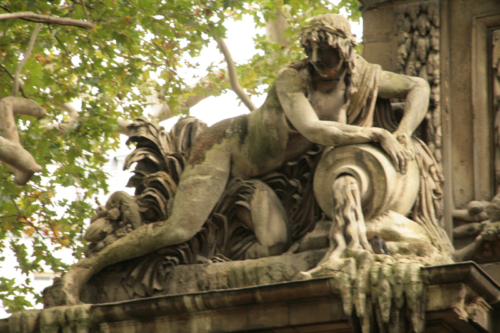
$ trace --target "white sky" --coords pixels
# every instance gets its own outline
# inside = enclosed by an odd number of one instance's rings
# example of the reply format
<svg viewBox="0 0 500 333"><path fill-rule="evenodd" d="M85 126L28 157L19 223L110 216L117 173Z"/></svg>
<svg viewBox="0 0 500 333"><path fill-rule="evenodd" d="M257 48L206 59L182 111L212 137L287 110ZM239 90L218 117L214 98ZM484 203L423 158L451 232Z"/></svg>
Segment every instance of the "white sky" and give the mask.
<svg viewBox="0 0 500 333"><path fill-rule="evenodd" d="M248 16L239 21L233 21L226 24L228 31L225 41L233 59L236 64L246 62L256 54L253 39L258 33L265 34L265 29L258 30L254 28L253 19ZM210 97L204 100L195 106L190 110L190 114L206 122L209 126L224 119L233 117L250 112L243 104L238 106L239 100L234 92L230 91L218 97ZM208 48L203 51L201 56L193 61L200 63L200 69L203 70L209 66L211 62L218 62L224 59L217 47L215 42L211 42ZM359 39L362 35L362 21L359 25L351 23L352 31ZM252 96L252 102L258 107L264 102L266 95ZM177 120L175 119L170 119L161 123L167 130L173 126ZM186 79L189 83L195 83L197 79L190 80ZM186 77L190 75L186 71Z"/></svg>

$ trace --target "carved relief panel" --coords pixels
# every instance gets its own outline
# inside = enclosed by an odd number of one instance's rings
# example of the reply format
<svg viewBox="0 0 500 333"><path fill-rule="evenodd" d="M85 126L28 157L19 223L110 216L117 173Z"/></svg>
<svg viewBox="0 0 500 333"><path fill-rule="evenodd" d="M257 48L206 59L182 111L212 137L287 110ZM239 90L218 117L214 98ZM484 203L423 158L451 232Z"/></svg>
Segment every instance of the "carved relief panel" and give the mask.
<svg viewBox="0 0 500 333"><path fill-rule="evenodd" d="M499 184L500 186L500 28L499 28L492 31L492 57L491 55L492 63L492 89L493 101L494 123L494 131L493 135L495 155L494 154L495 162L495 181L496 193L498 194L500 189Z"/></svg>
<svg viewBox="0 0 500 333"><path fill-rule="evenodd" d="M397 64L397 71L402 74L413 76L418 76L427 80L431 88L431 97L428 114L427 113L422 135L428 146L438 163L442 163L442 137L440 93L440 17L439 2L427 2L407 4L401 5L397 7L398 14L398 41Z"/></svg>

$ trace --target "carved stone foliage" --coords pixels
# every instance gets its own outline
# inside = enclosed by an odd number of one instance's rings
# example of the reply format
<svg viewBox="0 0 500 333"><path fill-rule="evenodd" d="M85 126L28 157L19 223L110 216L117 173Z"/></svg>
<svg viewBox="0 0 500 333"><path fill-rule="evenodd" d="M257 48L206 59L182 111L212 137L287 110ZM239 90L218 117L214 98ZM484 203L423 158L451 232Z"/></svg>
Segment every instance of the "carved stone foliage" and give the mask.
<svg viewBox="0 0 500 333"><path fill-rule="evenodd" d="M423 78L427 80L431 88L431 93L429 109L423 124L423 138L439 164L441 164L442 158L442 138L440 92L440 14L438 2L423 2L419 3L406 4L397 7L399 12L398 21L398 38L397 69L399 73Z"/></svg>
<svg viewBox="0 0 500 333"><path fill-rule="evenodd" d="M200 231L190 240L184 243L163 248L137 262L133 267L127 266L128 273L123 283L131 298L135 295L144 297L153 295L157 291L163 289L162 284L177 265L182 264L210 263L251 258L251 249L258 244L253 228L252 210L259 210L254 205L260 190L272 189L286 212L292 243L297 242L313 229L321 214L313 193L313 174L324 147L316 146L314 148L285 165L280 169L264 175L257 179L243 180L236 178L231 180L218 203ZM133 122L131 140L137 143L136 149L126 158L125 169L135 164L134 174L128 182L127 187L135 187L135 197L129 197L123 192L116 192L105 207L100 207L90 226L87 230L86 237L91 242L86 253L91 256L137 227L127 222L134 212L140 214L139 220L146 224L168 219L172 200L176 192L179 179L189 157L191 144L199 133L207 125L194 118L187 118L180 121L168 133L161 127L140 117ZM119 197L122 202L135 203L138 208L118 211L111 203L114 196Z"/></svg>

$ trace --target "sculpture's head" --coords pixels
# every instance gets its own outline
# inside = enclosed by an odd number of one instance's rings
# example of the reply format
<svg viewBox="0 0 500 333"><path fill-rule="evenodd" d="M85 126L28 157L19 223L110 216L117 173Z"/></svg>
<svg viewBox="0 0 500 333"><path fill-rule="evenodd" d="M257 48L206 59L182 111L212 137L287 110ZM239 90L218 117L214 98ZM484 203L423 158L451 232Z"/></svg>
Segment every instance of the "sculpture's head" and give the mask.
<svg viewBox="0 0 500 333"><path fill-rule="evenodd" d="M354 56L355 58L354 48L357 44L353 35L352 36L350 25L347 19L340 15L334 14L323 14L313 18L310 24L304 27L301 34L301 43L311 63L315 68L319 75L323 77L330 77L334 75L343 68L346 68L350 75L354 67Z"/></svg>

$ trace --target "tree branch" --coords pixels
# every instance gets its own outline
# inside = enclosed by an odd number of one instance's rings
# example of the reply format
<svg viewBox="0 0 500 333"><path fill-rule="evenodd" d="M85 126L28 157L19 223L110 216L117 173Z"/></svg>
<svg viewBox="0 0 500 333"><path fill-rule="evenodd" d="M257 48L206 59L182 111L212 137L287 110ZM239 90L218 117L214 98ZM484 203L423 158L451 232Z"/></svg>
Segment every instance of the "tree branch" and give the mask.
<svg viewBox="0 0 500 333"><path fill-rule="evenodd" d="M281 10L275 2L274 4L277 10L273 13L276 18L271 19L266 22L266 33L267 37L270 41L278 43L282 45L288 45L288 39L284 35L284 31L288 28L288 24L286 16Z"/></svg>
<svg viewBox="0 0 500 333"><path fill-rule="evenodd" d="M84 0L81 0L81 6L82 6L85 18L88 21L90 21L87 13Z"/></svg>
<svg viewBox="0 0 500 333"><path fill-rule="evenodd" d="M209 97L214 95L215 89L210 86L210 80L208 76L202 78L199 82L194 85L187 88L183 93L188 94L192 91L201 86L206 92L206 94L190 95L185 99L181 98L180 102L182 108L189 109L193 107L205 99ZM167 103L160 103L153 95L153 100L150 104L154 104L152 116L159 122L161 122L171 117L172 113L171 109ZM220 79L223 80L227 80L227 75ZM222 72L215 72L214 75L222 74Z"/></svg>
<svg viewBox="0 0 500 333"><path fill-rule="evenodd" d="M139 58L124 54L122 54L118 56L120 56L124 58L129 59L145 62L147 64L152 65L157 67L161 67L166 65L164 64L158 63L141 59L142 58Z"/></svg>
<svg viewBox="0 0 500 333"><path fill-rule="evenodd" d="M256 109L256 108L247 94L243 90L240 85L237 78L237 74L236 67L228 49L225 43L222 38L218 38L217 41L219 47L225 58L226 62L228 66L228 71L231 87L232 89L237 95L249 110L252 111Z"/></svg>
<svg viewBox="0 0 500 333"><path fill-rule="evenodd" d="M57 8L58 11L62 11L68 9L73 9L74 7L74 5L65 5L67 6L62 6Z"/></svg>
<svg viewBox="0 0 500 333"><path fill-rule="evenodd" d="M42 120L46 115L46 110L38 105L35 101L23 98L15 97L7 97L2 100L4 103L12 105L12 111L14 115L26 115L35 117Z"/></svg>
<svg viewBox="0 0 500 333"><path fill-rule="evenodd" d="M0 145L3 149L0 149L0 161L4 162L14 173L15 177L15 181L17 185L25 185L33 175L36 172L42 171L42 167L38 165L30 153L24 149L21 145L6 139L0 136Z"/></svg>
<svg viewBox="0 0 500 333"><path fill-rule="evenodd" d="M165 103L159 103L155 105L154 104L153 109L152 116L159 122L161 122L170 118L172 114L170 107Z"/></svg>
<svg viewBox="0 0 500 333"><path fill-rule="evenodd" d="M116 132L123 134L127 136L130 136L130 131L127 127L133 123L122 119L118 119L118 124L119 128Z"/></svg>
<svg viewBox="0 0 500 333"><path fill-rule="evenodd" d="M30 39L28 46L25 52L23 60L18 64L14 77L14 82L12 95L17 97L20 82L19 81L19 76L22 70L22 69L30 56L37 37L42 27L40 23L38 23L35 27L31 36Z"/></svg>
<svg viewBox="0 0 500 333"><path fill-rule="evenodd" d="M52 17L47 15L43 15L37 14L30 12L18 12L16 13L0 14L0 20L11 19L17 19L15 18L24 19L33 19L37 21L35 22L42 23L46 23L78 27L88 29L93 29L94 25L93 23L72 19L68 18L64 18Z"/></svg>
<svg viewBox="0 0 500 333"><path fill-rule="evenodd" d="M12 199L11 201L15 207L18 213L17 217L21 217L27 222L22 222L20 223L26 224L32 227L37 233L37 234L43 238L45 238L40 232L39 228L36 226L26 218L25 214L22 212L16 202Z"/></svg>
<svg viewBox="0 0 500 333"><path fill-rule="evenodd" d="M42 127L47 130L57 129L58 131L55 136L61 136L65 134L75 125L77 121L88 116L89 115L85 115L81 116L81 113L77 111L74 107L68 104L57 104L56 106L69 113L68 119L59 124L51 124L43 125ZM115 132L129 136L130 133L127 127L132 123L121 119L118 119L118 123L119 129Z"/></svg>
<svg viewBox="0 0 500 333"><path fill-rule="evenodd" d="M13 81L14 83L14 76L12 76L12 74L1 64L0 63L0 68L4 69L2 70L4 71L8 74ZM19 86L19 89L24 98L27 98L22 87L23 86Z"/></svg>
<svg viewBox="0 0 500 333"><path fill-rule="evenodd" d="M57 106L65 111L69 113L69 119L64 121L60 124L56 124L44 125L43 128L50 130L57 128L58 132L55 136L61 136L68 132L69 129L77 122L80 117L79 113L75 108L68 104L57 104Z"/></svg>
<svg viewBox="0 0 500 333"><path fill-rule="evenodd" d="M44 109L39 106L36 102L22 98L14 97L6 97L0 101L0 132L3 136L0 136L0 161L4 162L14 173L16 184L23 185L27 183L34 173L42 170L42 167L38 165L30 153L24 149L20 143L19 136L14 116L16 114L22 114L34 116L38 118L43 118L46 113Z"/></svg>

